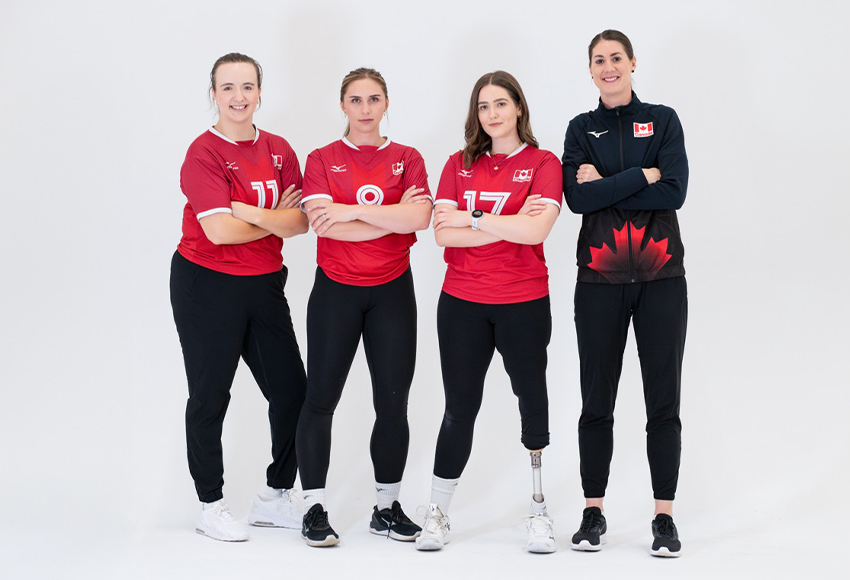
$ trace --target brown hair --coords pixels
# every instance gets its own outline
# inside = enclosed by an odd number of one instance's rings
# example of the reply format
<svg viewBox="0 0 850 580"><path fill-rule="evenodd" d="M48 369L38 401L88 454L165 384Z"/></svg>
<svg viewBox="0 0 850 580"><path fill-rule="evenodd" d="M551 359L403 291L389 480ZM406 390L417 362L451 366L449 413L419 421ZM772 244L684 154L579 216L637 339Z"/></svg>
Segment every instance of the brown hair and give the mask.
<svg viewBox="0 0 850 580"><path fill-rule="evenodd" d="M620 42L619 43L623 45L629 60L634 58L633 48L630 40L625 34L617 30L607 29L594 36L588 48L589 65L592 62L593 50L598 43L603 40Z"/></svg>
<svg viewBox="0 0 850 580"><path fill-rule="evenodd" d="M477 159L492 147L492 139L483 129L478 118L478 100L481 89L489 85L497 86L505 89L518 109L520 114L517 120L517 130L520 141L538 148L538 143L531 130L529 110L524 94L517 80L509 73L498 70L484 75L476 82L471 95L468 114L465 126L465 138L466 144L463 150L463 159L465 168L469 169Z"/></svg>
<svg viewBox="0 0 850 580"><path fill-rule="evenodd" d="M349 72L344 78L341 85L340 94L340 103L344 101L345 94L350 84L358 80L369 79L378 83L383 91L384 96L388 101L388 94L386 82L380 72L372 68L360 67ZM344 136L348 136L350 129L350 125L347 123Z"/></svg>
<svg viewBox="0 0 850 580"><path fill-rule="evenodd" d="M247 63L253 65L256 71L257 77L257 89L261 88L263 75L261 66L256 60L244 54L233 52L220 57L215 62L210 74L210 85L209 89L211 94L215 92L216 82L216 73L219 66L229 63ZM258 102L261 104L261 100Z"/></svg>

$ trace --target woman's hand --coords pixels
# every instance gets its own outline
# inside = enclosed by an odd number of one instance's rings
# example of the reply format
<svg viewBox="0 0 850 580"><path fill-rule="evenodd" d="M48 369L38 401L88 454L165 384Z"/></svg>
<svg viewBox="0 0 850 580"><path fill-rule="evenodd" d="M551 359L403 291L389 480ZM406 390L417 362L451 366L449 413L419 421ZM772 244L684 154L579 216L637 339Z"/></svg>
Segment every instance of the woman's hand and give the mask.
<svg viewBox="0 0 850 580"><path fill-rule="evenodd" d="M648 169L644 168L642 170L647 180L648 184L653 184L661 179L661 171L657 168L650 168Z"/></svg>
<svg viewBox="0 0 850 580"><path fill-rule="evenodd" d="M430 202L429 197L420 195L426 190L423 188L418 188L415 186L410 186L404 193L399 203L419 203Z"/></svg>
<svg viewBox="0 0 850 580"><path fill-rule="evenodd" d="M237 201L232 201L231 204L232 214L234 218L250 223L254 223L257 207Z"/></svg>
<svg viewBox="0 0 850 580"><path fill-rule="evenodd" d="M521 209L519 210L518 215L524 215L535 216L541 214L546 208L548 202L542 200L542 195L536 194L527 197Z"/></svg>
<svg viewBox="0 0 850 580"><path fill-rule="evenodd" d="M331 227L336 223L340 223L353 221L357 219L356 211L358 206L336 203L322 199L307 209L307 214L310 225L318 237L321 237Z"/></svg>
<svg viewBox="0 0 850 580"><path fill-rule="evenodd" d="M296 191L295 184L291 185L283 192L277 205L274 209L290 209L298 207L301 201L302 190L298 189Z"/></svg>
<svg viewBox="0 0 850 580"><path fill-rule="evenodd" d="M580 184L597 180L602 178L593 164L581 164L576 174L577 182Z"/></svg>
<svg viewBox="0 0 850 580"><path fill-rule="evenodd" d="M433 223L434 230L437 231L447 227L460 228L471 226L472 217L470 211L462 211L450 204L441 203L436 205L434 212Z"/></svg>

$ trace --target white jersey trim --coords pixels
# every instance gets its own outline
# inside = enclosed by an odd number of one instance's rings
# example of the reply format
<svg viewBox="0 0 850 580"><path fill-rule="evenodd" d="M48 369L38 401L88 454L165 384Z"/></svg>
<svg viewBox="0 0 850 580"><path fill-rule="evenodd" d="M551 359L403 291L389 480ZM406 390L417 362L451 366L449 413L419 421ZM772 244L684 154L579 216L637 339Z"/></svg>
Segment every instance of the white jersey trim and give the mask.
<svg viewBox="0 0 850 580"><path fill-rule="evenodd" d="M342 138L342 142L349 147L355 150L360 151L358 147L352 143L345 136ZM384 144L380 146L377 150L379 151L389 146L391 141L388 137L384 137L386 140Z"/></svg>
<svg viewBox="0 0 850 580"><path fill-rule="evenodd" d="M437 199L433 201L434 205L439 204L445 204L452 205L456 207L458 207L458 203L456 200L442 199Z"/></svg>
<svg viewBox="0 0 850 580"><path fill-rule="evenodd" d="M304 205L306 202L315 199L327 199L333 201L332 196L326 193L316 193L318 194L313 194L301 199L300 206L302 211L306 212Z"/></svg>
<svg viewBox="0 0 850 580"><path fill-rule="evenodd" d="M215 127L211 127L209 130L211 133L231 144L237 145L239 144L224 135L215 129ZM252 142L252 145L256 143L258 139L260 134L260 130L254 125L253 125L255 132L255 136Z"/></svg>
<svg viewBox="0 0 850 580"><path fill-rule="evenodd" d="M197 214L197 219L199 220L210 215L221 213L225 213L232 214L232 208L221 208L216 208L205 211Z"/></svg>
<svg viewBox="0 0 850 580"><path fill-rule="evenodd" d="M561 203L553 199L544 197L541 197L540 200L547 203L552 204L559 208L560 210L561 206Z"/></svg>
<svg viewBox="0 0 850 580"><path fill-rule="evenodd" d="M520 147L507 156L505 159L509 159L514 156L518 154L525 149L528 145L527 143L523 143ZM491 157L491 155L489 151L485 154L489 157Z"/></svg>

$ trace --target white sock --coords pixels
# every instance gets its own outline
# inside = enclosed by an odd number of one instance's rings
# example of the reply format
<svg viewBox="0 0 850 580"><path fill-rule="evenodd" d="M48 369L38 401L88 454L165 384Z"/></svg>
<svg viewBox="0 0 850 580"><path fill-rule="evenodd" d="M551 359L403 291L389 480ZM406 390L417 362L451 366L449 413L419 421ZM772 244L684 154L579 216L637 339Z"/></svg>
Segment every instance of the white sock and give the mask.
<svg viewBox="0 0 850 580"><path fill-rule="evenodd" d="M322 511L327 511L325 501L325 488L316 488L318 489L304 490L303 492L304 504L308 509L317 503L322 505Z"/></svg>
<svg viewBox="0 0 850 580"><path fill-rule="evenodd" d="M529 514L539 514L548 515L547 510L545 499L541 502L537 502L532 498L529 509Z"/></svg>
<svg viewBox="0 0 850 580"><path fill-rule="evenodd" d="M375 485L377 501L377 509L380 510L391 508L394 501L397 501L399 497L401 482L386 484L388 483L381 483L376 481Z"/></svg>
<svg viewBox="0 0 850 580"><path fill-rule="evenodd" d="M436 504L444 515L447 514L454 493L460 478L450 479L444 479L434 475L432 477L431 503Z"/></svg>
<svg viewBox="0 0 850 580"><path fill-rule="evenodd" d="M281 490L265 486L258 494L260 498L267 501L271 501L280 498L282 494Z"/></svg>

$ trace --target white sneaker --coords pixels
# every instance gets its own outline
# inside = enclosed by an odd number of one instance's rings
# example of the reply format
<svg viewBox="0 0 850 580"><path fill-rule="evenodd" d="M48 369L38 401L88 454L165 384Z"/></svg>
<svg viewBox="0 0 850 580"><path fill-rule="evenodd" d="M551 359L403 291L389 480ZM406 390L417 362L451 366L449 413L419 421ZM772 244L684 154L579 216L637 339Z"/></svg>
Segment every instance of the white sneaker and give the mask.
<svg viewBox="0 0 850 580"><path fill-rule="evenodd" d="M548 515L540 513L527 515L527 531L528 535L527 546L527 551L533 553L552 553L556 551L556 545L554 536L553 521Z"/></svg>
<svg viewBox="0 0 850 580"><path fill-rule="evenodd" d="M225 500L221 499L212 503L202 503L202 510L196 528L196 532L211 538L222 541L239 542L248 540L249 536L247 526L235 519L230 512Z"/></svg>
<svg viewBox="0 0 850 580"><path fill-rule="evenodd" d="M436 504L430 504L425 514L425 518L421 533L416 539L416 549L422 551L428 551L439 550L450 541L450 521L448 516L443 514L440 509Z"/></svg>
<svg viewBox="0 0 850 580"><path fill-rule="evenodd" d="M248 517L248 523L255 526L301 529L304 513L303 501L295 489L288 489L280 490L269 488L267 494L262 493L255 497Z"/></svg>

